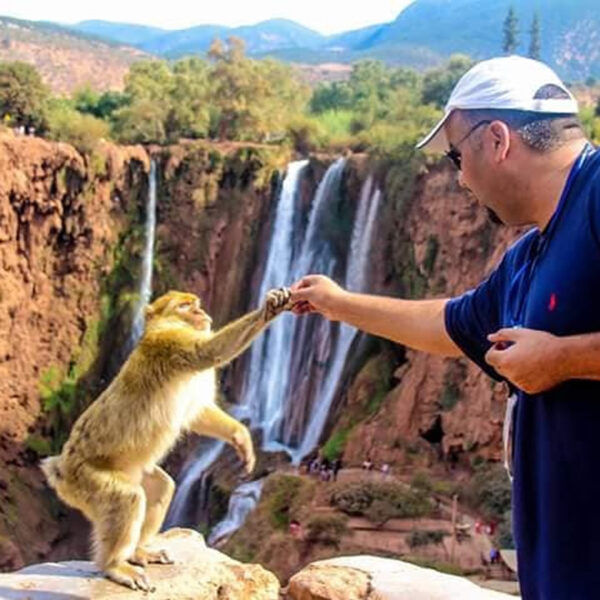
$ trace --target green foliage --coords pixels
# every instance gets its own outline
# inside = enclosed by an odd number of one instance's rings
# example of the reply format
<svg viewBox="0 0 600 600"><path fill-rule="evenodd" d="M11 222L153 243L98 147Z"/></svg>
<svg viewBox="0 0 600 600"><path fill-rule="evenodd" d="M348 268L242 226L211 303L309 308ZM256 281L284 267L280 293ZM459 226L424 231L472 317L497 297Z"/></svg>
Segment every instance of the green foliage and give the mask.
<svg viewBox="0 0 600 600"><path fill-rule="evenodd" d="M348 82L343 81L339 82L323 83L318 84L313 93L310 102L310 109L312 113L318 114L326 112L333 112L345 110L349 110L353 108L353 95L352 90Z"/></svg>
<svg viewBox="0 0 600 600"><path fill-rule="evenodd" d="M464 498L470 505L479 510L489 517L501 521L511 506L511 490L510 481L502 464L498 463L484 463L475 473L463 491Z"/></svg>
<svg viewBox="0 0 600 600"><path fill-rule="evenodd" d="M99 119L110 120L115 111L129 103L129 98L127 94L120 92L111 90L100 93L92 89L88 85L76 91L73 98L74 107L80 112L85 114L89 114Z"/></svg>
<svg viewBox="0 0 600 600"><path fill-rule="evenodd" d="M114 134L118 141L125 143L163 143L167 141L165 123L167 112L164 105L147 99L140 99L114 112Z"/></svg>
<svg viewBox="0 0 600 600"><path fill-rule="evenodd" d="M534 13L530 30L530 40L529 51L528 53L529 57L540 61L541 51L541 40L540 25L539 12L535 11Z"/></svg>
<svg viewBox="0 0 600 600"><path fill-rule="evenodd" d="M321 543L327 545L339 546L342 537L351 533L347 523L348 519L344 515L334 514L316 515L310 518L306 526L306 539L313 543Z"/></svg>
<svg viewBox="0 0 600 600"><path fill-rule="evenodd" d="M270 521L272 526L277 529L286 529L289 525L291 508L293 503L297 496L302 484L301 478L294 476L282 475L271 480L269 488L265 490L268 498L268 512Z"/></svg>
<svg viewBox="0 0 600 600"><path fill-rule="evenodd" d="M513 54L516 50L519 44L518 35L519 34L518 27L518 20L513 6L511 5L508 10L508 12L503 24L503 43L502 48L505 54Z"/></svg>
<svg viewBox="0 0 600 600"><path fill-rule="evenodd" d="M432 544L442 544L444 536L449 535L444 530L413 530L407 537L407 542L410 548L412 549Z"/></svg>
<svg viewBox="0 0 600 600"><path fill-rule="evenodd" d="M426 104L433 104L439 108L443 108L449 97L453 88L462 76L473 64L472 60L466 56L457 54L450 57L449 61L445 66L428 71L425 75L423 80L422 97L422 102Z"/></svg>
<svg viewBox="0 0 600 600"><path fill-rule="evenodd" d="M498 545L504 549L515 549L515 543L512 531L512 510L506 510L498 527L497 534Z"/></svg>
<svg viewBox="0 0 600 600"><path fill-rule="evenodd" d="M50 431L50 440L49 445L50 453L58 453L66 440L68 433L78 401L77 381L79 374L74 364L65 376L56 366L51 366L41 374L38 386L42 403L42 409L48 416ZM32 443L36 449L46 451L48 447L42 448L39 440Z"/></svg>
<svg viewBox="0 0 600 600"><path fill-rule="evenodd" d="M600 98L596 107L597 108L589 107L582 107L579 114L580 119L587 137L596 145L600 144Z"/></svg>
<svg viewBox="0 0 600 600"><path fill-rule="evenodd" d="M49 102L47 111L48 131L48 136L52 139L69 143L83 153L91 153L100 140L109 136L109 124L89 114L83 114L74 109L69 101L57 99Z"/></svg>
<svg viewBox="0 0 600 600"><path fill-rule="evenodd" d="M45 127L45 106L49 96L49 92L36 69L32 65L21 62L0 62L0 118L16 126L32 126L38 129Z"/></svg>
<svg viewBox="0 0 600 600"><path fill-rule="evenodd" d="M330 461L334 460L342 456L349 435L353 427L348 427L337 431L329 438L322 448L322 453L323 457Z"/></svg>
<svg viewBox="0 0 600 600"><path fill-rule="evenodd" d="M391 518L401 518L425 516L431 514L432 506L426 494L421 490L416 490L395 482L380 482L369 481L337 485L330 497L330 504L349 515L354 516L365 516L375 523L381 525Z"/></svg>

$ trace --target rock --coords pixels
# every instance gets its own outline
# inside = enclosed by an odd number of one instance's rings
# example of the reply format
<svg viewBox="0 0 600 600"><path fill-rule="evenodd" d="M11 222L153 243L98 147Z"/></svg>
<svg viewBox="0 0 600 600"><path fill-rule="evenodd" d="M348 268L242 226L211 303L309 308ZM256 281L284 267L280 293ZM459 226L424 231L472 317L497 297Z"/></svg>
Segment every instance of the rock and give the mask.
<svg viewBox="0 0 600 600"><path fill-rule="evenodd" d="M330 559L313 563L291 578L287 591L286 600L477 600L515 600L516 597L481 588L462 577L449 575L396 560L363 555Z"/></svg>
<svg viewBox="0 0 600 600"><path fill-rule="evenodd" d="M176 562L172 565L154 565L147 567L146 572L155 590L149 596L154 600L278 600L280 584L274 575L259 565L240 563L215 550L206 547L203 537L193 530L175 528L160 535L156 544L167 549ZM33 565L12 574L0 575L0 599L5 600L96 600L111 599L126 600L148 596L142 592L130 590L105 579L93 563L86 561L70 561L59 563L48 563Z"/></svg>

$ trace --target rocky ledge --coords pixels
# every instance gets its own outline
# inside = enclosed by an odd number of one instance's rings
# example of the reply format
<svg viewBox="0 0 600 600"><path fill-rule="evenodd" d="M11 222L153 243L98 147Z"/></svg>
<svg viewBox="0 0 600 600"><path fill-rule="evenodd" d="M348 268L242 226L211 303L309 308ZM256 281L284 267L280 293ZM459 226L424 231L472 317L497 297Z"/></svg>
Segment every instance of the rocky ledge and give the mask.
<svg viewBox="0 0 600 600"><path fill-rule="evenodd" d="M172 529L160 535L159 544L167 549L176 561L174 565L157 565L146 568L155 590L150 593L132 591L106 580L90 561L73 561L33 565L11 574L0 575L0 600L91 600L149 598L153 600L429 600L514 600L514 596L483 589L462 578L441 573L396 560L367 556L340 557L313 563L292 577L287 588L281 591L277 577L259 565L240 563L217 551L207 547L202 536L197 532L186 529Z"/></svg>

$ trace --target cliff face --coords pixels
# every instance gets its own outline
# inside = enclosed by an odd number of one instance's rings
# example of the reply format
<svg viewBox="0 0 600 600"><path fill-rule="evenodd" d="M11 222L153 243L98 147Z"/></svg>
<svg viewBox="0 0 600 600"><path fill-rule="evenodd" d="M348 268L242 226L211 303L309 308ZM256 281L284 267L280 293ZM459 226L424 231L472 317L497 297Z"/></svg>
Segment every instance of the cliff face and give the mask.
<svg viewBox="0 0 600 600"><path fill-rule="evenodd" d="M88 157L82 157L71 146L4 134L0 139L0 256L4 276L0 284L0 421L0 569L10 569L43 557L58 558L85 554L86 534L81 519L65 528L76 535L56 546L62 535L60 521L75 519L45 488L36 465L39 457L58 451L74 419L107 383L124 358L122 348L136 295L144 236L150 154L159 163L154 295L173 288L199 293L218 326L247 309L251 304L253 272L257 269L258 251L268 227L277 169L285 167L286 153L271 149L190 145L161 149L125 148L104 144Z"/></svg>
<svg viewBox="0 0 600 600"><path fill-rule="evenodd" d="M128 225L127 212L137 200L138 190L147 166L147 158L142 148L117 148L105 144L87 163L71 146L4 134L0 138L0 258L2 269L0 285L0 522L0 566L14 567L44 555L49 550L48 541L57 533L49 505L39 493L43 483L35 466L36 450L50 450L42 435L50 420L39 418L44 411L49 419L64 416L69 407L55 404L68 398L53 394L70 374L85 372L93 362L98 330L102 280L113 264L112 250L120 231Z"/></svg>
<svg viewBox="0 0 600 600"><path fill-rule="evenodd" d="M388 462L397 465L431 465L442 456L454 460L469 459L476 455L489 459L501 459L501 434L505 393L504 384L497 384L466 359L445 359L407 350L403 360L391 358L387 362L396 367L390 378L387 395L381 400L381 409L349 432L344 458L349 462L360 463L368 453L376 463ZM413 185L406 182L396 190L403 199L399 202L390 188L398 165L389 166L380 175L388 195L381 217L385 231L375 249L376 289L405 297L451 297L461 294L481 282L498 261L505 249L518 236L519 231L493 225L474 198L458 186L456 173L448 163L426 164L420 161ZM363 402L375 393L376 382L364 374L350 388L347 398L349 405Z"/></svg>

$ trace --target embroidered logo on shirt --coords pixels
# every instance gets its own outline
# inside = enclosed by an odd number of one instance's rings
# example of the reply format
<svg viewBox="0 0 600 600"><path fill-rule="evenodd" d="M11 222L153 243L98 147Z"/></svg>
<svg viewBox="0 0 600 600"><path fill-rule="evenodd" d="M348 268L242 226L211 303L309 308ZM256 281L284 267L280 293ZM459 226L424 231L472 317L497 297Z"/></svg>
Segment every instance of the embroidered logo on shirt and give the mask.
<svg viewBox="0 0 600 600"><path fill-rule="evenodd" d="M557 297L555 293L551 293L550 298L548 305L548 311L552 311L556 308L557 304Z"/></svg>

